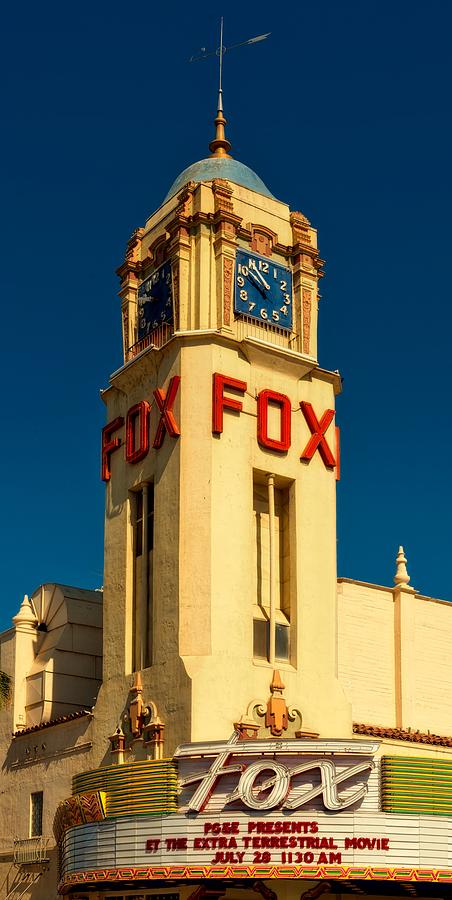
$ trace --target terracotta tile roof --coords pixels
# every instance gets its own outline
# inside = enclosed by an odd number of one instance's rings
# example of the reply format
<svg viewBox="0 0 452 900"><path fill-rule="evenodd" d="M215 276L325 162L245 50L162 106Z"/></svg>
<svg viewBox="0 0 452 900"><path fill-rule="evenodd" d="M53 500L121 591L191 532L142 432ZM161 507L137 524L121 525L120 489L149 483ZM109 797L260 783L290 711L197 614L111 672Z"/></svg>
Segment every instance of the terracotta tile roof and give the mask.
<svg viewBox="0 0 452 900"><path fill-rule="evenodd" d="M66 723L85 716L92 716L93 714L91 710L82 709L71 713L57 717L55 719L13 732L13 737L17 737L37 732L43 729Z"/></svg>
<svg viewBox="0 0 452 900"><path fill-rule="evenodd" d="M353 723L353 732L356 734L366 735L378 738L389 738L397 740L425 744L452 747L452 737L448 736L440 736L429 732L423 733L419 731L407 730L399 728L382 727L368 724L357 723Z"/></svg>

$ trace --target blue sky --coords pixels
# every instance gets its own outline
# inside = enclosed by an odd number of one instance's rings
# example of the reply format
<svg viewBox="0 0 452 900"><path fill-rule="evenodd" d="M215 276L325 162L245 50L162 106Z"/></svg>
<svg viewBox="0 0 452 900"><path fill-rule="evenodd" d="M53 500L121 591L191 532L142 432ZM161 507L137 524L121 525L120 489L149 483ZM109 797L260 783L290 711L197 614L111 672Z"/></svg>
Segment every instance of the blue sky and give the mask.
<svg viewBox="0 0 452 900"><path fill-rule="evenodd" d="M337 407L342 433L342 478L338 491L338 574L379 583L391 583L398 543L405 544L413 585L421 592L449 599L452 423L450 413L450 189L451 185L450 42L452 7L447 2L331 2L245 5L237 2L129 6L120 3L32 4L27 0L19 7L9 4L3 13L1 191L3 441L0 446L3 510L0 568L2 592L1 627L7 627L23 596L47 580L97 588L103 581L103 485L99 479L99 437L105 414L98 392L122 360L116 271L130 233L158 206L175 176L188 164L207 155L216 95L216 72L212 61L188 65L186 60L199 46L216 47L219 15L225 14L225 45L271 30L270 40L225 56L225 106L234 156L257 171L273 193L307 215L318 229L321 254L326 260L320 315L319 355L322 366L342 371L345 389Z"/></svg>

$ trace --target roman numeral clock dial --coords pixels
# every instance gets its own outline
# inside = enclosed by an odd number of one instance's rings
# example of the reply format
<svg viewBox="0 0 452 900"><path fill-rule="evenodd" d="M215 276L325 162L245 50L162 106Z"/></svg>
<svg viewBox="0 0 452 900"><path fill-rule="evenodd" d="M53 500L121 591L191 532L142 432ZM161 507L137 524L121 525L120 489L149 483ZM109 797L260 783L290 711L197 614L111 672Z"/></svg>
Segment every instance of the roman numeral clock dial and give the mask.
<svg viewBox="0 0 452 900"><path fill-rule="evenodd" d="M237 249L235 275L235 291L234 308L235 314L248 316L269 324L291 331L293 318L292 313L292 274L290 269L264 257Z"/></svg>

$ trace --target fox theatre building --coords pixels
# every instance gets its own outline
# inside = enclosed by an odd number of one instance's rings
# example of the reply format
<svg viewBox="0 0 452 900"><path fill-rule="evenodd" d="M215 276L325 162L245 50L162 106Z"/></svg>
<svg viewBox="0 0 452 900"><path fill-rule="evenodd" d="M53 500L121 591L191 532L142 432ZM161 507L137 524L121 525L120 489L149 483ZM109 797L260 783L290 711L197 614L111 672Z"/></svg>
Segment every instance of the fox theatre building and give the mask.
<svg viewBox="0 0 452 900"><path fill-rule="evenodd" d="M232 158L220 109L210 155L181 172L158 210L131 237L119 270L124 360L103 392L107 420L102 434L101 469L106 484L103 679L89 726L90 743L72 780L72 794L59 801L53 825L60 855L58 892L77 899L136 900L262 896L266 900L348 894L446 896L452 883L452 740L445 736L450 715L450 613L447 604L420 596L410 585L403 548L399 550L394 586L387 588L336 578L336 486L340 473L340 439L334 410L341 376L319 366L317 348L318 286L322 267L316 231L306 217L275 198L252 170ZM430 668L433 659L445 692L434 693Z"/></svg>

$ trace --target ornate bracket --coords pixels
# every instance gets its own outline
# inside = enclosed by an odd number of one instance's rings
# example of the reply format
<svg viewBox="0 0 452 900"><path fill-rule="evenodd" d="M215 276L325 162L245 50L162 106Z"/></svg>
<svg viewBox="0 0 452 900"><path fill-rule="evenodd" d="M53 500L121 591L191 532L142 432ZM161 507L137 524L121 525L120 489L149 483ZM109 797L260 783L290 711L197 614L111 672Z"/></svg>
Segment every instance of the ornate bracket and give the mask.
<svg viewBox="0 0 452 900"><path fill-rule="evenodd" d="M289 722L294 722L298 717L301 728L302 720L302 714L296 707L288 706L283 694L285 688L279 670L274 670L270 687L271 695L266 704L260 700L252 700L248 705L246 714L233 726L239 731L241 740L257 738L260 725L253 716L254 712L259 718L265 718L265 726L274 737L282 737L284 731L288 730Z"/></svg>
<svg viewBox="0 0 452 900"><path fill-rule="evenodd" d="M114 734L110 736L111 752L116 755L118 763L123 763L126 750L130 750L130 745L137 741L142 740L145 747L152 746L152 759L163 759L164 734L165 726L159 715L155 702L144 703L142 695L143 691L141 672L136 672L134 678L134 682L130 691L131 698L127 709L122 718L124 729L119 725Z"/></svg>

